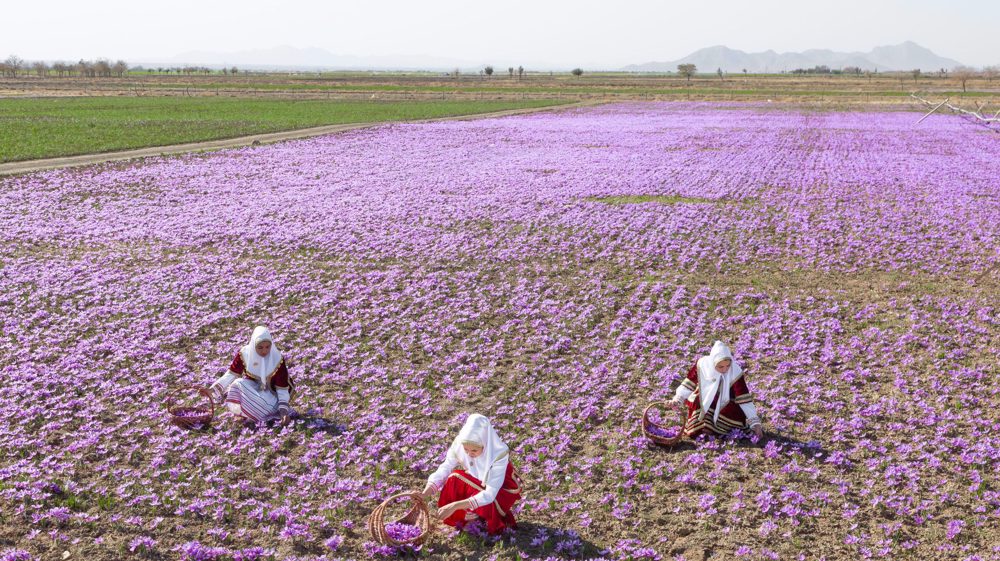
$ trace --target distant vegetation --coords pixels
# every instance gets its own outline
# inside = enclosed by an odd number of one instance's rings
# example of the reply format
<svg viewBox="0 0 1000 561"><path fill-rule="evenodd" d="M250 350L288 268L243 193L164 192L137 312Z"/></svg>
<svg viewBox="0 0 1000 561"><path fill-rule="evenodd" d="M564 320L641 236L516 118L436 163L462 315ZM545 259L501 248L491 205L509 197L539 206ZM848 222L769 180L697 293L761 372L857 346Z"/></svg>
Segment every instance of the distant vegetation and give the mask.
<svg viewBox="0 0 1000 561"><path fill-rule="evenodd" d="M59 61L50 63L43 61L28 62L15 55L11 55L0 63L0 75L7 77L21 77L33 74L39 77L66 77L99 78L123 77L128 75L147 74L210 75L210 74L235 75L240 71L236 66L214 69L203 66L192 66L145 68L141 66L131 67L123 60L111 61L107 59L87 60L81 59L76 63Z"/></svg>
<svg viewBox="0 0 1000 561"><path fill-rule="evenodd" d="M391 75L436 74L432 72L405 72L401 73L368 71L362 72L337 71L333 72L307 71L262 71L233 67L181 66L132 67L122 59L113 62L109 59L81 60L74 62L64 62L26 61L15 54L0 62L0 77L23 77L31 75L39 77L74 77L87 78L138 77L144 75L175 75L179 76L214 75L272 76L350 74L379 75ZM921 77L952 77L967 82L974 79L984 79L989 83L1000 75L1000 64L979 69L963 66L948 69L942 68L930 72L918 69L902 72L883 72L884 75L912 74L915 79ZM808 68L797 68L779 73L757 74L774 76L779 75L849 75L867 77L880 74L878 70L870 70L855 66L833 68L827 65L818 65ZM678 64L676 74L688 82L699 74L696 64ZM506 69L509 78L523 79L527 72L523 66L515 67L511 66ZM492 77L496 71L493 65L486 65L478 74L483 77ZM675 74L671 72L640 72L638 75L653 76ZM458 67L446 74L457 79L463 75ZM580 76L585 72L578 66L567 73L574 76ZM614 74L637 75L632 72L594 72L590 74ZM724 75L723 68L718 68L716 72L721 79ZM745 69L741 70L745 77L750 73ZM554 73L544 72L548 76Z"/></svg>

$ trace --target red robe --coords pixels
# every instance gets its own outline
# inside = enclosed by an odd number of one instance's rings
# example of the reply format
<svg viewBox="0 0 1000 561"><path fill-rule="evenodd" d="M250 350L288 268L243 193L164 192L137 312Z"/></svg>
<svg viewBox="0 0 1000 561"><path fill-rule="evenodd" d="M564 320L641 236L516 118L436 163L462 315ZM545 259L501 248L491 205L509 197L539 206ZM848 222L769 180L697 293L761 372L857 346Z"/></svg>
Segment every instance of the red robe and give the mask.
<svg viewBox="0 0 1000 561"><path fill-rule="evenodd" d="M719 435L728 434L731 430L747 428L747 419L740 405L752 403L752 397L742 374L730 385L730 400L719 413L718 420L714 422L715 411L719 397L717 393L710 408L702 418L701 411L700 390L696 363L688 372L682 386L694 392L690 395L694 401L685 400L688 410L688 416L684 428L684 434L690 437L694 437L703 434L712 434Z"/></svg>
<svg viewBox="0 0 1000 561"><path fill-rule="evenodd" d="M516 527L516 521L511 510L512 506L521 498L521 490L513 463L508 462L504 483L491 504L477 508L473 512L486 522L488 532L493 535L498 534L508 527ZM448 477L441 491L438 506L442 507L457 501L468 499L484 490L481 481L462 469L455 469ZM443 522L448 525L461 528L466 522L467 510L457 510Z"/></svg>

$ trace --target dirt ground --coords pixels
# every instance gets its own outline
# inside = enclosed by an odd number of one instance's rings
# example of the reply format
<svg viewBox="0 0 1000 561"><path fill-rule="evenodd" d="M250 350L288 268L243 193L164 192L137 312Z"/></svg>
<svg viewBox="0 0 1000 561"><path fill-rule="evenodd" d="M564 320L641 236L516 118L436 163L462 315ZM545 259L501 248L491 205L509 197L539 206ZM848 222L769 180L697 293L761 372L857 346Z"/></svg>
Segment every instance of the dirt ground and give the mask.
<svg viewBox="0 0 1000 561"><path fill-rule="evenodd" d="M598 74L576 77L544 73L527 74L521 79L503 74L490 77L471 75L456 77L378 73L363 76L356 73L300 73L221 75L169 75L140 73L120 78L39 77L31 75L14 78L0 78L0 97L91 96L192 96L275 97L295 99L366 99L399 100L465 99L470 100L501 99L550 99L555 98L619 100L667 100L800 101L807 100L829 102L897 103L914 91L925 92L933 98L935 92L958 92L964 88L956 78L928 75L915 81L909 73L865 76L728 75L723 78L702 76L687 81L677 76L614 74ZM1000 80L976 79L966 83L971 107L974 100L986 105L1000 103Z"/></svg>

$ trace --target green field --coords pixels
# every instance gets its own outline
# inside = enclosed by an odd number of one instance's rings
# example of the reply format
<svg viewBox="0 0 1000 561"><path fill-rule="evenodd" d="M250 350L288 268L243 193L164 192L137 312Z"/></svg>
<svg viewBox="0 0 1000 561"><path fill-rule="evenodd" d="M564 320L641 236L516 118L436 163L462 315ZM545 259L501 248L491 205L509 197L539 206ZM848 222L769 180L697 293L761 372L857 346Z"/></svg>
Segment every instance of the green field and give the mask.
<svg viewBox="0 0 1000 561"><path fill-rule="evenodd" d="M395 102L305 100L301 101L224 98L145 97L79 97L73 98L0 99L0 163L220 139L323 125L411 120L557 105L566 102L553 100L495 101L429 101Z"/></svg>

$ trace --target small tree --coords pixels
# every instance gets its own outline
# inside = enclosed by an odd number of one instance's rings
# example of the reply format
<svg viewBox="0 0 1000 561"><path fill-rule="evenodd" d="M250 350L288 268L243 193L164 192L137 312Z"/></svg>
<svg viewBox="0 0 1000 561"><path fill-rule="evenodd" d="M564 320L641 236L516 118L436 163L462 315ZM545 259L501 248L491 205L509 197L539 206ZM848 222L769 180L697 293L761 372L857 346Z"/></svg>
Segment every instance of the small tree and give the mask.
<svg viewBox="0 0 1000 561"><path fill-rule="evenodd" d="M456 67L454 70L453 76L457 79L459 79L460 75L460 69Z"/></svg>
<svg viewBox="0 0 1000 561"><path fill-rule="evenodd" d="M230 74L235 76L238 72L238 68L235 66L234 66L230 68Z"/></svg>
<svg viewBox="0 0 1000 561"><path fill-rule="evenodd" d="M514 69L513 67L509 67L508 70L510 79L514 77Z"/></svg>
<svg viewBox="0 0 1000 561"><path fill-rule="evenodd" d="M43 77L48 75L49 71L49 67L44 61L38 61L33 63L32 67L35 71L38 77Z"/></svg>
<svg viewBox="0 0 1000 561"><path fill-rule="evenodd" d="M518 76L518 80L521 80L523 77L525 71L524 70L523 66L519 66L517 70Z"/></svg>
<svg viewBox="0 0 1000 561"><path fill-rule="evenodd" d="M579 68L574 68L571 72L572 75L577 77L582 76L583 72L583 70Z"/></svg>
<svg viewBox="0 0 1000 561"><path fill-rule="evenodd" d="M17 56L12 53L4 62L8 72L12 75L11 76L16 78L18 72L24 68L24 60Z"/></svg>
<svg viewBox="0 0 1000 561"><path fill-rule="evenodd" d="M97 75L101 77L110 77L112 74L112 66L110 62L106 59L98 59L94 64Z"/></svg>
<svg viewBox="0 0 1000 561"><path fill-rule="evenodd" d="M487 65L484 69L486 76L492 76L494 71L493 67L491 65Z"/></svg>
<svg viewBox="0 0 1000 561"><path fill-rule="evenodd" d="M720 80L725 81L724 79L724 75L723 71L720 66L718 69L717 67L717 74L720 79Z"/></svg>
<svg viewBox="0 0 1000 561"><path fill-rule="evenodd" d="M677 66L678 73L682 76L686 78L687 83L690 83L691 77L696 74L697 69L696 65L688 63L686 64L681 64Z"/></svg>
<svg viewBox="0 0 1000 561"><path fill-rule="evenodd" d="M117 60L112 69L115 74L119 77L123 77L124 74L129 70L129 66L126 62L122 60Z"/></svg>
<svg viewBox="0 0 1000 561"><path fill-rule="evenodd" d="M964 66L959 66L952 70L951 75L958 79L962 86L963 93L967 91L966 85L968 81L975 77L976 73L972 68Z"/></svg>
<svg viewBox="0 0 1000 561"><path fill-rule="evenodd" d="M983 77L987 79L988 83L991 83L993 79L997 78L1000 74L1000 65L985 66L982 72Z"/></svg>
<svg viewBox="0 0 1000 561"><path fill-rule="evenodd" d="M916 84L921 74L921 70L918 68L911 70L911 73L915 82Z"/></svg>

